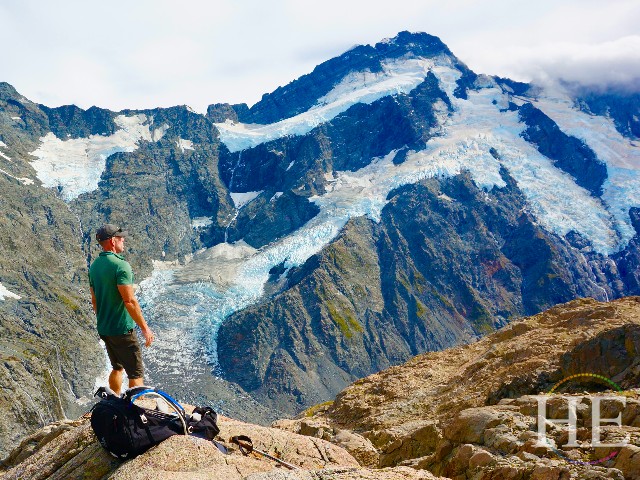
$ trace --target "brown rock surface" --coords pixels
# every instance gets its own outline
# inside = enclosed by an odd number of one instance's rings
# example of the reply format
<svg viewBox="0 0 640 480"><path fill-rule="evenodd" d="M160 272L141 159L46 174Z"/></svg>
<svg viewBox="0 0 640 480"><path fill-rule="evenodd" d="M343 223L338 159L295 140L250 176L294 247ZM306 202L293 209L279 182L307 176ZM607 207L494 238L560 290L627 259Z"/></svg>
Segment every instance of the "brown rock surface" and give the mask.
<svg viewBox="0 0 640 480"><path fill-rule="evenodd" d="M580 299L515 322L475 343L442 351L419 355L403 365L393 367L358 381L340 393L333 404L307 412L307 416L278 427L301 433L310 425L321 426L323 438L341 444L336 432L348 430L368 440L378 453L378 466L406 465L454 478L498 479L503 478L639 478L637 447L640 443L640 390L634 390L640 378L640 297L629 297L608 303L601 303L591 299ZM612 385L590 382L567 383L562 394L577 397L579 448L564 447L563 458L553 449L568 442L566 429L558 424L546 427L549 444L539 443L537 433L537 400L533 395L548 393L555 384L572 375L583 373L596 374L611 379L627 391L620 393L611 390L605 394L625 396L626 404L617 401L602 405L602 418L621 414L623 427L607 426L602 429L602 440L617 443L628 434L629 445L623 448L591 448L591 393ZM547 401L547 418L567 418L567 398L558 395ZM614 454L611 460L593 465L585 463Z"/></svg>
<svg viewBox="0 0 640 480"><path fill-rule="evenodd" d="M548 391L555 383L575 373L587 372L607 376L623 387L637 386L640 374L640 297L630 297L603 304L591 299L579 299L513 323L475 343L446 350L419 355L403 365L393 367L355 382L338 395L327 415L331 422L359 432L371 432L421 419L451 417L464 409L498 403L500 399Z"/></svg>
<svg viewBox="0 0 640 480"><path fill-rule="evenodd" d="M359 468L358 462L344 450L324 440L292 434L281 430L248 424L221 416L219 423L221 430L220 440L228 447L230 454L225 456L211 442L193 437L173 436L144 454L124 463L113 458L97 443L87 418L72 422L62 422L39 431L24 441L2 464L6 471L0 474L1 480L20 479L98 479L102 478L123 479L178 479L219 478L227 480L244 478L251 473L272 471L275 467L275 462L255 456L244 457L233 445L224 441L235 435L245 434L251 436L255 448L309 470L336 467Z"/></svg>

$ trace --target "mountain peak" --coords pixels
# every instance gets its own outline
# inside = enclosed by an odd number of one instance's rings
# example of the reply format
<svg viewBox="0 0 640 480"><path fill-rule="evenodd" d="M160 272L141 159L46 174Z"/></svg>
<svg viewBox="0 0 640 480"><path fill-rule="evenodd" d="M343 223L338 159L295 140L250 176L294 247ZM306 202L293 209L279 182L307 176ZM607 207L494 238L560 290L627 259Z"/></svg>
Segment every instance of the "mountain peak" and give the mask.
<svg viewBox="0 0 640 480"><path fill-rule="evenodd" d="M377 73L382 71L384 62L408 55L429 58L444 54L453 57L452 53L438 37L423 33L414 33L403 31L392 38L372 45L358 45L338 56L320 64L311 72L268 94L263 95L260 101L248 109L236 112L238 120L243 123L268 124L292 117L309 109L321 98L328 93L350 73L359 71ZM219 104L209 109L218 112L222 108ZM454 57L454 63L462 64Z"/></svg>
<svg viewBox="0 0 640 480"><path fill-rule="evenodd" d="M452 54L447 46L437 37L424 32L417 32L401 31L395 37L382 40L375 45L375 49L381 52L385 52L389 49L396 48L404 49L406 52L419 53L417 52L432 54L445 53Z"/></svg>

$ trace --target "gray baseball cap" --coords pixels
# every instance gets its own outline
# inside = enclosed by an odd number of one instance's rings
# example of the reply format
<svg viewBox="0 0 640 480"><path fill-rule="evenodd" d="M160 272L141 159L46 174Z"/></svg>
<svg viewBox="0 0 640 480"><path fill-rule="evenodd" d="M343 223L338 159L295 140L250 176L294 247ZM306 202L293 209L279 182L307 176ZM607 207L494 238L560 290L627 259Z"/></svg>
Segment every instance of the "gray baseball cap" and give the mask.
<svg viewBox="0 0 640 480"><path fill-rule="evenodd" d="M100 242L109 239L113 237L127 237L129 232L124 231L119 227L112 224L105 224L97 230L96 237L97 241Z"/></svg>

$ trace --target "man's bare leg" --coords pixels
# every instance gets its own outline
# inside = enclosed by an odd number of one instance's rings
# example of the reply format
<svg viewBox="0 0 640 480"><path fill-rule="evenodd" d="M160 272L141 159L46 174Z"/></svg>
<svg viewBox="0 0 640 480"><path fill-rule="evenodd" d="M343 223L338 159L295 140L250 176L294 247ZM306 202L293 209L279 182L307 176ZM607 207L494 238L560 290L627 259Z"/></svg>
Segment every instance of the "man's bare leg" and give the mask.
<svg viewBox="0 0 640 480"><path fill-rule="evenodd" d="M109 387L116 395L120 395L121 391L121 387L123 382L123 370L112 370L109 376Z"/></svg>
<svg viewBox="0 0 640 480"><path fill-rule="evenodd" d="M143 377L138 377L140 378L130 379L129 380L129 388L131 388L144 385L144 382Z"/></svg>

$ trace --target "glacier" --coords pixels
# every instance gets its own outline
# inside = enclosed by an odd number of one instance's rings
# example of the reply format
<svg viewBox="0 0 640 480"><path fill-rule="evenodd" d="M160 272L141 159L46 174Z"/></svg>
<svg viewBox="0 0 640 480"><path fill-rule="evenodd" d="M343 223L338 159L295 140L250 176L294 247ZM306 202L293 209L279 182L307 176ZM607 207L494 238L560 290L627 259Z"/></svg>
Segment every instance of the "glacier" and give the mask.
<svg viewBox="0 0 640 480"><path fill-rule="evenodd" d="M554 121L562 131L581 140L595 152L598 158L606 163L608 176L605 182L602 198L614 217L616 230L620 233L619 247L624 247L635 234L628 212L631 207L640 206L640 150L636 142L624 137L619 133L610 117L590 115L577 108L574 102L562 88L556 87L545 90L542 95L531 102ZM612 253L615 249L608 251Z"/></svg>

